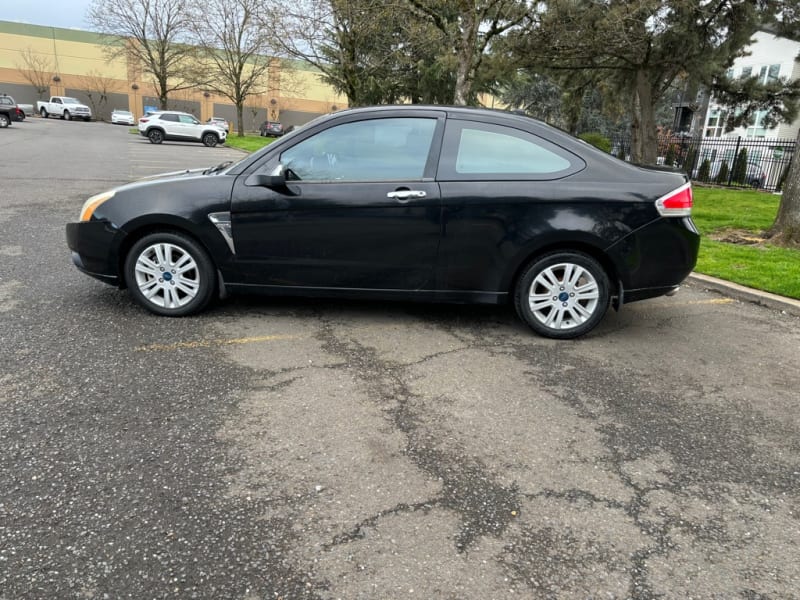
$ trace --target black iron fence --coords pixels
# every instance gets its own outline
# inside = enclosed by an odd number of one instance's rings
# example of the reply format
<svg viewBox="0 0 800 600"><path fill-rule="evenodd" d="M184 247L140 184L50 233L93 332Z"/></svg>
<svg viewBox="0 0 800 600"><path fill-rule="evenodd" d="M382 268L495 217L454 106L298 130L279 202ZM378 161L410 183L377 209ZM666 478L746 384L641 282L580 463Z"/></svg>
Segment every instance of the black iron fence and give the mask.
<svg viewBox="0 0 800 600"><path fill-rule="evenodd" d="M658 137L658 163L683 169L694 181L734 187L755 187L772 191L781 189L796 147L796 139L722 138L701 138L675 135ZM630 160L630 138L621 137L612 140L612 153L619 158Z"/></svg>

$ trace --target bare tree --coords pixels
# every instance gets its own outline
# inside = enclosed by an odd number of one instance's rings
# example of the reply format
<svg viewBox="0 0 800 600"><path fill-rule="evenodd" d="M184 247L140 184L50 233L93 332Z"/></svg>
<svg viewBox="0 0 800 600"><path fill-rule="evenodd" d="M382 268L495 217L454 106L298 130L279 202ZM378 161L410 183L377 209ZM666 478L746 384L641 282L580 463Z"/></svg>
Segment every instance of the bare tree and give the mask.
<svg viewBox="0 0 800 600"><path fill-rule="evenodd" d="M206 80L203 85L208 89L229 99L236 107L238 135L244 136L243 108L248 97L264 91L263 80L268 71L270 60L268 55L270 40L266 30L260 27L263 1L259 0L208 0L197 10L192 22L192 30L202 50L203 61L207 67L203 71Z"/></svg>
<svg viewBox="0 0 800 600"><path fill-rule="evenodd" d="M290 4L277 0L265 0L269 9L262 21L262 25L269 33L278 51L283 55L309 63L321 74L321 78L346 96L351 106L382 102L393 95L386 88L393 85L389 72L393 59L391 48L391 36L387 35L387 24L407 19L411 16L404 0L299 0Z"/></svg>
<svg viewBox="0 0 800 600"><path fill-rule="evenodd" d="M99 119L104 109L106 108L110 94L120 91L120 85L118 81L95 70L91 70L86 75L79 77L79 86L85 93L88 99L95 117Z"/></svg>
<svg viewBox="0 0 800 600"><path fill-rule="evenodd" d="M106 38L106 52L109 59L123 58L137 63L129 66L129 70L141 69L144 74L151 76L155 86L161 108L166 109L169 92L194 87L195 81L188 74L196 49L189 45L191 17L187 0L93 0L88 13L88 21Z"/></svg>
<svg viewBox="0 0 800 600"><path fill-rule="evenodd" d="M29 47L20 52L20 60L17 64L18 71L36 90L37 96L40 100L49 93L50 87L50 83L54 70L53 63L49 56L34 53L32 49Z"/></svg>

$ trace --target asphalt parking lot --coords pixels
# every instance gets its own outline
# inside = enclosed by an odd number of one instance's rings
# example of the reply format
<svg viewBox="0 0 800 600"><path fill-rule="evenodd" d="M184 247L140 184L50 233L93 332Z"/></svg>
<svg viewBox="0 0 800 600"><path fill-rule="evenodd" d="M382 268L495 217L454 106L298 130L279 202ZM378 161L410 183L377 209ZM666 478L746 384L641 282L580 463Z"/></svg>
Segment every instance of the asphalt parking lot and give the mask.
<svg viewBox="0 0 800 600"><path fill-rule="evenodd" d="M162 171L209 166L241 155L237 150L170 143L154 146L121 126L30 118L0 132L5 155L0 200L0 599L45 598L375 599L636 598L800 598L800 318L689 286L677 295L626 306L582 340L557 342L536 337L520 324L510 308L234 297L196 318L166 319L146 314L122 292L82 275L71 264L63 230L88 196L128 180Z"/></svg>

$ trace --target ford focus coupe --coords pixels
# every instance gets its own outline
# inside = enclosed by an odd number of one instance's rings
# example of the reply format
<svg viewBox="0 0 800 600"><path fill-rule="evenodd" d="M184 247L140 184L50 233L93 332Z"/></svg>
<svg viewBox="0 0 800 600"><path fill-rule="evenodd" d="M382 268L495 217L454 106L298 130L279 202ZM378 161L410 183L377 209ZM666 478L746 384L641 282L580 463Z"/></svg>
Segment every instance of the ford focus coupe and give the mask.
<svg viewBox="0 0 800 600"><path fill-rule="evenodd" d="M352 109L324 116L234 164L224 163L208 169L167 174L128 184L89 198L81 208L79 220L66 226L67 241L77 268L97 279L129 290L134 300L153 313L176 317L198 313L214 299L235 292L265 292L270 294L479 303L513 303L520 317L537 333L552 338L574 338L592 330L610 307L674 292L695 266L700 238L691 218L692 191L684 173L629 165L561 131L528 117L491 110L412 105Z"/></svg>

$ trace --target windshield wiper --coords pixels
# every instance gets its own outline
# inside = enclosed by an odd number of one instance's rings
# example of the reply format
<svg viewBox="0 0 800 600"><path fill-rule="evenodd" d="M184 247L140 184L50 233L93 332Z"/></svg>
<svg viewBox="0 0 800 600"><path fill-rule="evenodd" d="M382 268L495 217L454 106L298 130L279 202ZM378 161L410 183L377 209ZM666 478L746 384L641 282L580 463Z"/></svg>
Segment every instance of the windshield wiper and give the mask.
<svg viewBox="0 0 800 600"><path fill-rule="evenodd" d="M229 160L216 165L215 167L209 168L203 171L203 174L207 175L208 174L212 174L223 170L232 164L233 164L233 160Z"/></svg>

